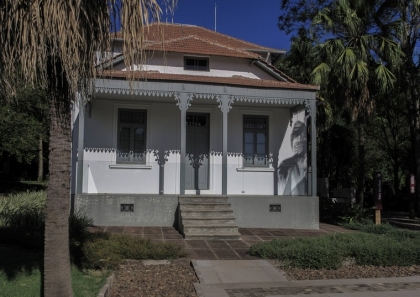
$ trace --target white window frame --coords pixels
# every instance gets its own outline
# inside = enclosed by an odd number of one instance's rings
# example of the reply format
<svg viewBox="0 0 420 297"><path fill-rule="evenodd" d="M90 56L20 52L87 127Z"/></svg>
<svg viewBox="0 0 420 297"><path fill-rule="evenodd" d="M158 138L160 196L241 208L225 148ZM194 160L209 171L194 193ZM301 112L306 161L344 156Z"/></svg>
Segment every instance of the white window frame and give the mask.
<svg viewBox="0 0 420 297"><path fill-rule="evenodd" d="M110 168L141 168L150 169L151 167L150 163L151 159L151 154L146 154L145 159L145 163L140 164L138 163L117 163L118 134L118 113L119 109L129 109L142 110L146 112L146 142L145 146L147 151L151 141L151 109L150 105L129 104L119 103L114 105L114 110L113 133L113 146L115 149L112 159L112 165L110 165Z"/></svg>
<svg viewBox="0 0 420 297"><path fill-rule="evenodd" d="M268 148L267 155L267 165L263 166L258 166L252 165L254 166L245 165L243 158L241 158L242 166L236 170L239 171L265 171L270 172L274 170L272 165L270 162L270 153L271 144L273 140L273 111L260 110L246 109L241 109L239 115L240 113L240 117L241 145L243 151L244 139L244 131L243 122L244 116L264 116L268 117L268 139L267 150Z"/></svg>

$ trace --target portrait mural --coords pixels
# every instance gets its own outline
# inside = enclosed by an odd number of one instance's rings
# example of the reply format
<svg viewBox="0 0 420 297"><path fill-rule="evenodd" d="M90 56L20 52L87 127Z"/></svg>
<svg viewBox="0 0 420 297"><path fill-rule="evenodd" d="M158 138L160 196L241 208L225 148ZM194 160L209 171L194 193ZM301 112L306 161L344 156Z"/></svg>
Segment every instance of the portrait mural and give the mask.
<svg viewBox="0 0 420 297"><path fill-rule="evenodd" d="M278 180L278 193L281 195L307 195L307 132L305 116L305 110L303 110L298 113L293 115L291 125L288 125L286 132L279 151Z"/></svg>

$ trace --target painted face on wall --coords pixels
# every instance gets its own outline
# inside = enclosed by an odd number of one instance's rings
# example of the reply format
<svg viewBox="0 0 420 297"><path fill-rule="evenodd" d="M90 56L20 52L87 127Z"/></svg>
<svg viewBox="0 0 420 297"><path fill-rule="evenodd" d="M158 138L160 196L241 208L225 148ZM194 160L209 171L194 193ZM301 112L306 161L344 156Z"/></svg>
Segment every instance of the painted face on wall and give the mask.
<svg viewBox="0 0 420 297"><path fill-rule="evenodd" d="M306 132L306 127L302 122L298 121L294 124L291 136L291 143L293 154L297 156L303 156L305 155L307 150L306 145L307 141Z"/></svg>

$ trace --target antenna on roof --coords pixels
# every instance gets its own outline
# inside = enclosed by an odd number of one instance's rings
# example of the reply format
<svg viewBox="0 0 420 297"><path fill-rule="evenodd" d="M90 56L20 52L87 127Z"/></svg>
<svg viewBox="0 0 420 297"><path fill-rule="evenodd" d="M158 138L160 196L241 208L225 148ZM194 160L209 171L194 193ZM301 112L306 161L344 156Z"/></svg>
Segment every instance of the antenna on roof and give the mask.
<svg viewBox="0 0 420 297"><path fill-rule="evenodd" d="M217 15L217 5L215 2L215 32L217 32L216 27L216 23L217 17L216 19Z"/></svg>

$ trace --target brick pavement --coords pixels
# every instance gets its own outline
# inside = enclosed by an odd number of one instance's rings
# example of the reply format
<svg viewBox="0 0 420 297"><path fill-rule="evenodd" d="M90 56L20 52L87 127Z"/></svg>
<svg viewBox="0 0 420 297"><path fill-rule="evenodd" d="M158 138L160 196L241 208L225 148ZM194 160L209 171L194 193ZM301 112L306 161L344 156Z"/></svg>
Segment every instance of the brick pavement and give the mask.
<svg viewBox="0 0 420 297"><path fill-rule="evenodd" d="M336 233L349 233L354 231L348 230L338 226L321 223L319 230L297 229L265 228L239 228L239 232L243 240L235 241L189 240L185 240L179 232L173 227L161 227L104 226L96 226L88 228L92 232L103 232L119 234L127 234L138 237L151 239L157 242L162 242L178 244L184 246L189 252L191 259L208 260L247 260L256 259L256 257L249 256L246 252L250 246L263 241L267 241L276 238L281 239L303 237L312 237Z"/></svg>

